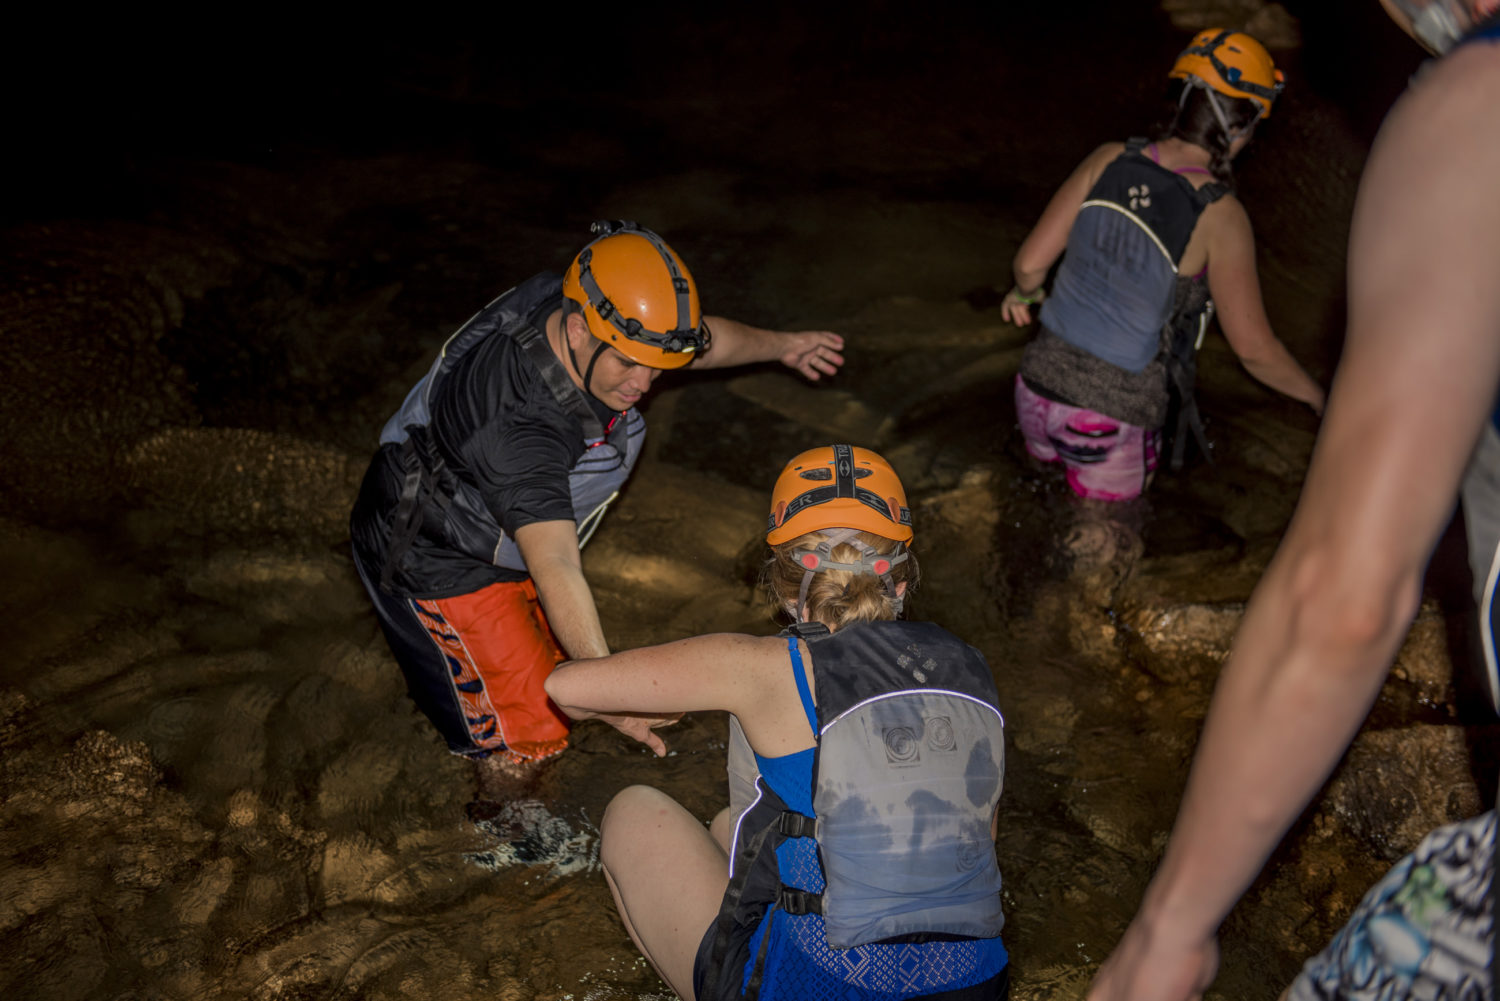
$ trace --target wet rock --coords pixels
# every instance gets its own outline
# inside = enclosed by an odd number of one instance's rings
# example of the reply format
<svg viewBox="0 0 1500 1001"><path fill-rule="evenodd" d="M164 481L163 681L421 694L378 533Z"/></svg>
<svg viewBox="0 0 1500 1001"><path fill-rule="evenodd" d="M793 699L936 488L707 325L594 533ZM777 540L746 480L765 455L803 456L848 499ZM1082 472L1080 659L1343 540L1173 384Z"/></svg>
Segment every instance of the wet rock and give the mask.
<svg viewBox="0 0 1500 1001"><path fill-rule="evenodd" d="M833 387L811 394L806 387L780 373L760 373L736 378L729 382L727 389L737 396L806 425L816 433L820 440L846 441L872 441L879 439L884 417L851 393Z"/></svg>
<svg viewBox="0 0 1500 1001"><path fill-rule="evenodd" d="M88 686L161 644L171 643L161 630L135 624L131 630L110 629L111 643L88 642L91 633L130 609L148 608L159 603L164 583L151 574L130 567L108 540L73 537L0 517L0 608L8 622L6 645L8 663L15 666L71 652L77 671L48 672L45 678L28 671L28 684L40 683L62 689L74 684Z"/></svg>
<svg viewBox="0 0 1500 1001"><path fill-rule="evenodd" d="M64 812L76 815L105 811L121 816L135 816L143 812L150 792L160 780L160 775L143 743L126 744L104 731L92 731L79 739L62 761Z"/></svg>
<svg viewBox="0 0 1500 1001"><path fill-rule="evenodd" d="M331 839L325 847L322 859L320 884L327 905L334 906L367 896L371 891L392 869L392 859L368 835L358 834L346 837Z"/></svg>
<svg viewBox="0 0 1500 1001"><path fill-rule="evenodd" d="M178 921L187 926L204 926L223 903L235 876L235 865L230 858L220 858L208 863L184 888L174 902L173 911Z"/></svg>
<svg viewBox="0 0 1500 1001"><path fill-rule="evenodd" d="M454 950L451 944L430 929L417 928L396 931L355 957L342 977L342 984L356 993L367 986L382 983L389 987L399 987L400 996L460 1000L482 992L476 990L478 978L471 962Z"/></svg>
<svg viewBox="0 0 1500 1001"><path fill-rule="evenodd" d="M1082 662L1106 664L1118 658L1119 629L1108 608L1100 604L1069 581L1048 581L1039 582L1034 591L1033 613L1037 618L1059 624L1065 630L1066 644Z"/></svg>
<svg viewBox="0 0 1500 1001"><path fill-rule="evenodd" d="M405 688L400 671L394 661L384 640L378 634L365 643L357 644L346 638L339 638L327 645L317 657L319 675L333 685L364 697L384 702L404 694Z"/></svg>
<svg viewBox="0 0 1500 1001"><path fill-rule="evenodd" d="M1010 700L1005 708L1016 718L1024 720L1024 725L1011 726L1007 732L1007 740L1021 751L1039 753L1066 746L1074 732L1080 712L1065 695L1031 695L1023 693Z"/></svg>
<svg viewBox="0 0 1500 1001"><path fill-rule="evenodd" d="M1213 676L1227 654L1244 611L1242 602L1220 605L1181 605L1165 608L1133 608L1125 616L1133 636L1139 639L1149 654L1145 661L1146 669L1155 677L1168 683L1186 683Z"/></svg>
<svg viewBox="0 0 1500 1001"><path fill-rule="evenodd" d="M0 425L6 429L7 474L0 489L0 504L43 524L94 521L117 495L121 484L119 457L141 438L165 425L189 423L194 416L185 375L157 350L158 339L182 320L184 299L227 279L235 259L223 240L122 223L96 221L87 225L22 227L8 242L4 271L8 277L0 302L8 335L0 359L10 376L0 404Z"/></svg>
<svg viewBox="0 0 1500 1001"><path fill-rule="evenodd" d="M146 511L135 519L135 530L146 540L159 534L184 532L241 538L272 536L337 544L347 537L347 520L367 459L287 435L246 429L198 429L174 428L147 438L129 450L124 460L132 492Z"/></svg>
<svg viewBox="0 0 1500 1001"><path fill-rule="evenodd" d="M1392 679L1410 686L1420 700L1427 705L1453 707L1455 702L1454 675L1450 651L1447 620L1434 601L1423 603L1397 656L1391 672Z"/></svg>
<svg viewBox="0 0 1500 1001"><path fill-rule="evenodd" d="M401 761L381 744L371 742L354 745L330 763L323 771L318 786L317 807L325 823L335 818L358 820L371 817L401 770Z"/></svg>
<svg viewBox="0 0 1500 1001"><path fill-rule="evenodd" d="M679 466L663 464L651 472L636 476L583 553L584 566L606 634L614 648L621 649L725 628L725 608L741 609L747 629L765 622L743 572L735 572L749 539L764 531L765 497L762 491L727 484ZM668 612L666 631L646 626ZM754 544L751 565L757 567L765 547ZM681 518L683 511L693 511L693 518Z"/></svg>
<svg viewBox="0 0 1500 1001"><path fill-rule="evenodd" d="M368 606L367 598L358 584L349 557L329 551L300 554L261 550L220 550L190 565L184 579L188 592L237 609L239 613L263 623L313 623L365 614Z"/></svg>
<svg viewBox="0 0 1500 1001"><path fill-rule="evenodd" d="M1397 729L1361 732L1326 790L1322 806L1382 857L1391 861L1412 850L1430 829L1481 813L1481 796L1470 770L1468 748L1463 727L1419 724Z"/></svg>
<svg viewBox="0 0 1500 1001"><path fill-rule="evenodd" d="M1226 27L1247 32L1272 50L1298 48L1301 43L1298 21L1279 3L1267 3L1263 0L1162 0L1162 7L1177 28L1193 32L1212 27Z"/></svg>

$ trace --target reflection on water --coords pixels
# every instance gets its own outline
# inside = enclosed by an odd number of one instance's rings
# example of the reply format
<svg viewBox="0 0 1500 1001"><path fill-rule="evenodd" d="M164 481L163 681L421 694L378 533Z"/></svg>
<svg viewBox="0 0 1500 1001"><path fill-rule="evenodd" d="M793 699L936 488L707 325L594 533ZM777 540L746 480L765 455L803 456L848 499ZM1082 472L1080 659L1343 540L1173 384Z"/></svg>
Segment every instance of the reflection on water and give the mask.
<svg viewBox="0 0 1500 1001"><path fill-rule="evenodd" d="M996 60L996 27L945 35L968 59L890 60L907 35L866 27L843 62L811 59L742 91L562 94L604 125L536 124L502 156L486 145L360 155L316 146L268 164L147 163L120 183L175 194L155 215L13 228L6 287L8 415L15 415L0 529L0 604L9 623L0 668L0 992L34 999L667 998L666 990L627 940L597 869L597 822L614 791L635 781L660 785L706 821L723 804L724 718L700 714L665 732L672 754L660 760L595 723L502 801L474 802L474 779L409 704L344 551L343 520L376 430L449 329L507 282L561 261L591 215L639 216L673 238L719 311L773 325L831 326L850 337L849 364L830 387L810 387L777 370L664 377L646 409L651 430L642 467L584 556L609 637L620 648L708 631L773 629L751 589L766 491L785 458L813 442L845 437L882 449L909 485L926 578L911 607L981 647L995 668L1011 742L999 845L1017 998L1078 997L1127 921L1163 845L1209 694L1240 612L1292 509L1315 429L1310 416L1258 389L1211 340L1199 368L1215 463L1160 477L1147 502L1108 521L1074 503L1059 475L1027 461L1014 430L1009 387L1026 334L1001 323L992 286L1053 185L1088 148L1139 112L1139 93L1094 94L1087 106L1032 85L1036 67ZM1449 671L1447 605L1428 602L1366 735L1226 927L1218 996L1271 997L1415 832L1478 807ZM1316 92L1304 92L1275 124L1243 187L1266 258L1263 277L1278 332L1326 378L1352 177L1364 147ZM1102 4L1097 22L1068 28L1113 80L1135 78L1117 37L1155 29ZM572 174L580 150L607 160L648 132L673 154L632 159L582 204ZM1049 129L1016 129L987 96L1025 91ZM461 125L518 99L432 101ZM1043 54L1060 29L1038 20L1023 32ZM810 87L838 112L812 121L801 109ZM786 21L790 47L815 48L812 29ZM44 365L15 339L48 346L66 364ZM1294 139L1315 130L1324 137L1315 154Z"/></svg>

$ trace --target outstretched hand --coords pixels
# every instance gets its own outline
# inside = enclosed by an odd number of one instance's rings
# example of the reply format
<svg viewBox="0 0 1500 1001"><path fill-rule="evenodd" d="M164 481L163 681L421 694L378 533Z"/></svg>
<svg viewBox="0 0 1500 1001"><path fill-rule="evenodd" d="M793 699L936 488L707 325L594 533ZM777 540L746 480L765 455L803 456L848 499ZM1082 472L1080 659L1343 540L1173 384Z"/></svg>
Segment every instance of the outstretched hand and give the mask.
<svg viewBox="0 0 1500 1001"><path fill-rule="evenodd" d="M1161 941L1161 935L1154 935L1139 916L1129 927L1111 955L1104 962L1089 989L1086 1001L1199 1001L1216 975L1219 961L1219 950L1216 938L1196 943L1173 943Z"/></svg>
<svg viewBox="0 0 1500 1001"><path fill-rule="evenodd" d="M802 331L785 333L785 348L780 356L780 361L788 367L794 369L811 381L818 381L825 375L834 375L845 360L841 352L845 341L841 335L827 331Z"/></svg>
<svg viewBox="0 0 1500 1001"><path fill-rule="evenodd" d="M1027 296L1022 296L1018 288L1012 287L1005 295L1001 304L1002 317L1007 321L1019 326L1028 326L1032 321L1032 306L1038 306L1046 297L1045 289L1040 287Z"/></svg>
<svg viewBox="0 0 1500 1001"><path fill-rule="evenodd" d="M665 756L667 750L664 741L654 730L680 722L683 714L679 713L666 716L650 716L634 714L618 714L598 713L593 717L611 725L623 734L644 744L658 757Z"/></svg>

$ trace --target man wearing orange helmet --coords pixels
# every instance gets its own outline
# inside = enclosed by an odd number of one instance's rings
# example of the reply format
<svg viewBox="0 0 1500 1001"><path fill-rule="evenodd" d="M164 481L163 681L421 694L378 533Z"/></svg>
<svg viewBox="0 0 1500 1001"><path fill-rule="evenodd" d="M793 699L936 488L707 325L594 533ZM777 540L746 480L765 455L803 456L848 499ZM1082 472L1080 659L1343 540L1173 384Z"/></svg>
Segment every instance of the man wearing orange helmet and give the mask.
<svg viewBox="0 0 1500 1001"><path fill-rule="evenodd" d="M794 624L779 636L706 635L561 666L547 681L548 692L576 718L726 709L732 715L730 805L707 828L672 798L646 785L627 788L612 800L601 822L600 862L629 935L679 997L686 999L1004 999L1009 977L995 837L1004 766L1003 726L992 672L980 653L935 624L901 621L902 603L917 579L911 518L901 481L884 458L864 448L841 444L805 450L786 465L774 486L766 539L772 550L764 576L769 596ZM664 754L662 739L647 730L646 743Z"/></svg>
<svg viewBox="0 0 1500 1001"><path fill-rule="evenodd" d="M778 359L813 381L838 371L842 338L829 332L776 332L701 314L696 283L680 258L657 234L630 223L598 223L595 238L575 257L564 276L540 274L502 295L458 329L385 427L350 520L355 562L413 698L455 752L481 760L481 777L502 773L507 763L549 757L565 748L569 722L548 701L542 682L562 656L603 656L608 649L578 553L633 468L643 443L645 421L635 407L662 371L690 365L705 369Z"/></svg>
<svg viewBox="0 0 1500 1001"><path fill-rule="evenodd" d="M1218 926L1337 763L1375 701L1420 601L1427 563L1461 487L1493 696L1499 694L1493 659L1500 503L1500 414L1496 408L1500 371L1500 188L1500 2L1492 0L1383 0L1397 21L1432 50L1450 52L1419 74L1383 123L1360 183L1350 236L1347 337L1327 412L1293 521L1249 604L1216 688L1170 842L1137 914L1094 982L1089 1001L1184 1001L1202 996L1218 969ZM1492 811L1433 831L1366 895L1343 930L1305 968L1288 991L1294 1001L1494 998L1494 878L1496 818Z"/></svg>
<svg viewBox="0 0 1500 1001"><path fill-rule="evenodd" d="M1153 143L1140 139L1102 145L1080 164L1055 194L1013 258L1014 285L1002 301L1002 313L1011 323L1030 324L1032 306L1040 302L1040 330L1023 355L1014 387L1017 417L1030 456L1064 465L1071 489L1083 498L1111 501L1131 500L1144 490L1155 470L1172 388L1181 406L1172 465L1179 466L1189 429L1206 445L1193 397L1195 354L1216 305L1226 339L1254 378L1320 412L1324 393L1273 334L1261 299L1252 231L1243 206L1230 189L1229 164L1249 140L1256 122L1268 117L1283 80L1264 47L1244 33L1210 28L1196 36L1174 65L1169 76L1183 82L1172 123ZM1042 284L1059 256L1061 261L1050 297Z"/></svg>

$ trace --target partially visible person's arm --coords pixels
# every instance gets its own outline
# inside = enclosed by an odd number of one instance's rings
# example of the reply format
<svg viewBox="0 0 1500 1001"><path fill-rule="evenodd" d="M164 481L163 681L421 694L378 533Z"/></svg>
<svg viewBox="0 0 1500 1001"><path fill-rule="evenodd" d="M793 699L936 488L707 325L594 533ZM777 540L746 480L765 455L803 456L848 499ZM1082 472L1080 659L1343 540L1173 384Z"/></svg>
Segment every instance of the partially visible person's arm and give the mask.
<svg viewBox="0 0 1500 1001"><path fill-rule="evenodd" d="M1122 143L1109 143L1099 147L1081 162L1052 196L1041 217L1018 249L1012 264L1014 284L1001 303L1002 317L1010 322L1023 327L1032 321L1031 306L1038 304L1045 298L1044 282L1050 269L1065 250L1068 237L1079 210L1104 168L1125 149Z"/></svg>
<svg viewBox="0 0 1500 1001"><path fill-rule="evenodd" d="M571 521L556 520L530 523L515 530L514 538L537 589L539 600L553 632L567 655L572 658L601 657L609 653L591 591L582 571L576 524Z"/></svg>
<svg viewBox="0 0 1500 1001"><path fill-rule="evenodd" d="M1254 237L1250 222L1240 202L1230 194L1207 208L1202 224L1209 224L1209 287L1225 337L1248 372L1257 380L1280 393L1307 404L1320 415L1326 402L1323 387L1311 378L1272 331L1264 307L1256 266Z"/></svg>
<svg viewBox="0 0 1500 1001"><path fill-rule="evenodd" d="M808 331L786 332L763 329L723 317L704 317L712 336L710 348L692 362L695 368L721 368L768 361L778 361L816 382L824 375L834 375L843 363L844 339L839 334L827 331Z"/></svg>
<svg viewBox="0 0 1500 1001"><path fill-rule="evenodd" d="M1435 67L1394 109L1378 138L1361 185L1351 234L1348 339L1300 503L1284 542L1252 597L1214 696L1171 840L1139 912L1092 985L1090 1001L1182 1001L1200 996L1217 971L1217 929L1287 829L1332 770L1368 712L1418 604L1426 561L1452 510L1461 474L1500 384L1500 190L1500 130L1492 128L1500 93L1500 61L1493 46L1472 46Z"/></svg>
<svg viewBox="0 0 1500 1001"><path fill-rule="evenodd" d="M736 713L755 745L781 753L767 724L768 716L788 717L785 687L766 683L766 668L783 670L786 657L784 640L735 634L712 634L590 659L573 660L558 666L545 682L548 695L561 710L574 719L600 718L664 754L664 744L649 728L676 719L684 712L715 709ZM767 703L778 706L774 714L764 712Z"/></svg>
<svg viewBox="0 0 1500 1001"><path fill-rule="evenodd" d="M554 634L570 659L607 658L609 653L590 588L582 572L575 523L568 521L533 522L516 530L515 538L537 589L539 600ZM602 712L579 714L558 703L559 707L575 719L597 718L646 745L660 757L666 753L665 745L653 728L675 721L676 717Z"/></svg>

